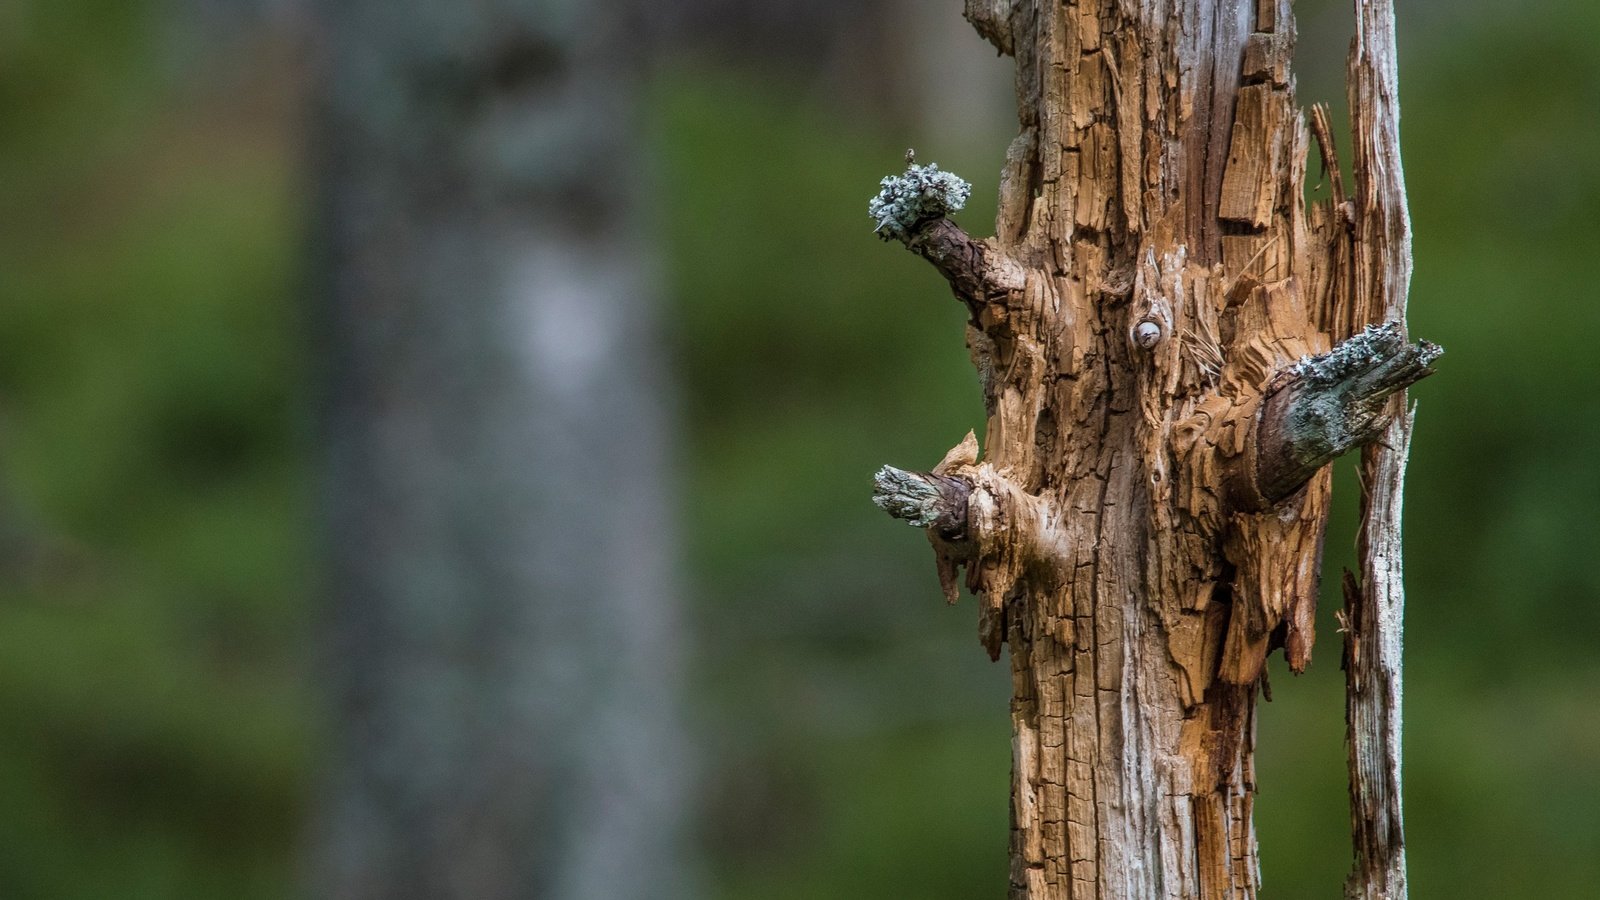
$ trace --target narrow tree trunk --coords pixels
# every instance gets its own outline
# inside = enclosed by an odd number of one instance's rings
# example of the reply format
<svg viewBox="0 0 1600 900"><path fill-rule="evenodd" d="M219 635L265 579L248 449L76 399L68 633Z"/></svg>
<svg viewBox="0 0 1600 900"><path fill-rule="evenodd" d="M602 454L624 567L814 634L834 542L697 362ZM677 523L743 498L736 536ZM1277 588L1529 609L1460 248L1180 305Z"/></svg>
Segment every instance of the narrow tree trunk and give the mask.
<svg viewBox="0 0 1600 900"><path fill-rule="evenodd" d="M1362 449L1362 522L1358 544L1361 572L1359 580L1346 573L1344 610L1350 788L1355 865L1346 887L1350 900L1403 900L1407 893L1401 806L1401 622L1404 604L1401 539L1401 495L1414 417L1401 398L1394 398L1391 420L1380 440ZM1392 0L1363 0L1356 4L1357 34L1347 66L1355 169L1360 194L1353 202L1353 226L1346 239L1355 282L1351 293L1365 302L1364 317L1404 320L1411 269L1410 226L1400 159L1397 54Z"/></svg>
<svg viewBox="0 0 1600 900"><path fill-rule="evenodd" d="M1282 647L1294 672L1309 663L1332 458L1377 436L1391 422L1395 394L1429 372L1437 347L1406 342L1392 306L1367 303L1356 248L1371 240L1367 206L1336 201L1307 210L1303 191L1308 138L1288 67L1295 34L1287 0L1147 0L1115 4L968 0L968 19L1016 64L1021 133L1007 153L995 239L974 241L944 216L966 198L960 179L916 165L886 183L872 207L881 237L898 239L936 265L973 314L967 336L989 411L983 458L969 439L928 474L886 468L877 479L877 502L928 531L949 598L959 569L980 599L980 636L992 657L1009 644L1013 677L1012 896L1016 898L1253 898L1260 876L1252 821L1255 704L1268 652ZM1373 170L1357 166L1358 194L1367 197Z"/></svg>
<svg viewBox="0 0 1600 900"><path fill-rule="evenodd" d="M541 0L452 3L331 0L320 7L326 50L319 170L330 377L328 504L332 545L334 756L318 825L314 894L342 898L651 898L681 896L684 760L675 712L679 645L665 463L668 404L653 316L648 247L640 239L627 45L605 11Z"/></svg>

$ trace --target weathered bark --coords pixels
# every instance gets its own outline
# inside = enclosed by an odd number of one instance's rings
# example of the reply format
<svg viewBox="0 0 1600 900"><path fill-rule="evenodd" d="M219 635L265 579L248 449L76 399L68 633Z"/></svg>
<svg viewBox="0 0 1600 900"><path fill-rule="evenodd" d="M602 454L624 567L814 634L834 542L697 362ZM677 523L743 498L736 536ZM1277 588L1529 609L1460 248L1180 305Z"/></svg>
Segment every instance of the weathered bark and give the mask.
<svg viewBox="0 0 1600 900"><path fill-rule="evenodd" d="M340 898L602 898L683 896L684 869L678 846L686 811L685 759L677 715L679 646L666 463L669 406L653 309L649 246L642 239L627 44L606 11L538 0L488 0L466 4L339 0L319 7L325 47L319 165L324 326L331 358L328 503L333 588L331 681L334 751L314 838L313 895Z"/></svg>
<svg viewBox="0 0 1600 900"><path fill-rule="evenodd" d="M976 242L945 218L965 189L919 166L886 183L872 207L882 237L898 239L935 264L973 314L967 336L989 411L983 455L965 441L928 475L887 468L875 480L878 505L929 530L946 595L953 598L959 569L980 601L980 637L992 657L1009 645L1013 677L1012 896L1016 898L1253 898L1260 876L1252 821L1255 700L1267 653L1281 646L1294 672L1309 663L1330 478L1325 463L1388 427L1405 386L1430 373L1437 347L1406 342L1393 304L1368 302L1368 270L1394 239L1361 203L1305 205L1307 135L1288 66L1295 34L1287 0L1146 0L1119 4L968 0L967 14L984 38L1016 58L1020 132L1006 156L995 238Z"/></svg>

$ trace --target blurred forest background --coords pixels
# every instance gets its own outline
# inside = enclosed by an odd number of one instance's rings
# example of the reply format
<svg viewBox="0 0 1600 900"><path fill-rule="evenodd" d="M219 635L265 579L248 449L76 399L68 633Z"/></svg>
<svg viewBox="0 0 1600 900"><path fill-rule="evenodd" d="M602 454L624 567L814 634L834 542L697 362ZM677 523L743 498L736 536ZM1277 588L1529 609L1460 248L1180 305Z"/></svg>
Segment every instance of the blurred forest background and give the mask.
<svg viewBox="0 0 1600 900"><path fill-rule="evenodd" d="M15 0L0 6L0 692L0 890L4 898L269 898L296 894L329 726L316 661L324 612L316 311L305 290L312 237L303 14L295 3L236 0ZM879 464L929 465L982 418L956 304L930 267L873 239L864 203L909 147L975 182L966 228L989 234L998 171L1014 127L1008 69L961 21L957 2L703 1L641 18L642 114L678 408L678 521L685 550L696 865L706 897L997 897L1006 871L1007 678L977 647L972 603L943 607L924 540L870 506L868 477ZM1418 897L1592 897L1600 876L1600 366L1593 259L1600 250L1600 4L1552 1L1400 0L1404 154L1416 235L1411 330L1448 348L1438 376L1423 383L1407 498L1406 814L1412 883ZM1315 663L1303 678L1274 668L1274 700L1260 716L1258 823L1268 897L1337 898L1349 861L1338 637L1326 592ZM1300 100L1328 100L1342 119L1342 64L1352 24L1344 3L1301 0ZM1325 572L1352 556L1352 486L1345 463Z"/></svg>

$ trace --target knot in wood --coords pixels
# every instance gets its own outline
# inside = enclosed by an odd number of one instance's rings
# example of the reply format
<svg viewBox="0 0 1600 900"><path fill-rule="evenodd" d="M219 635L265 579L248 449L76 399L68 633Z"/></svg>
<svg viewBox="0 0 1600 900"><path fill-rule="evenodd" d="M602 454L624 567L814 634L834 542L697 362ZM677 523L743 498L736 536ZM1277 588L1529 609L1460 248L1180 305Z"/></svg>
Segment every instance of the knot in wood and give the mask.
<svg viewBox="0 0 1600 900"><path fill-rule="evenodd" d="M1133 341L1139 347L1146 350L1154 348L1162 339L1164 335L1164 330L1159 322L1147 319L1138 323L1133 330Z"/></svg>

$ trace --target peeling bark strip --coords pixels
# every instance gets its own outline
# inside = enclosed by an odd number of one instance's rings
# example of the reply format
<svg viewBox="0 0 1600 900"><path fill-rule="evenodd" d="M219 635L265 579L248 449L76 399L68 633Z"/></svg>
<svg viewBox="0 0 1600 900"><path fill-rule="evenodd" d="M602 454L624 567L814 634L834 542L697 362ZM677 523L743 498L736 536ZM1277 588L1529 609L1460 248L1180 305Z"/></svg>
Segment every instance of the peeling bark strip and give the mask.
<svg viewBox="0 0 1600 900"><path fill-rule="evenodd" d="M991 657L1010 646L1013 746L1010 896L1016 898L1254 898L1259 879L1252 811L1255 700L1267 653L1282 647L1293 671L1309 664L1330 479L1325 465L1335 456L1384 435L1389 449L1366 449L1369 554L1361 583L1351 582L1352 762L1377 792L1357 790L1358 873L1352 895L1400 896L1355 888L1366 869L1393 861L1398 845L1398 478L1385 454L1403 453L1410 422L1394 415L1406 386L1429 374L1439 349L1404 336L1404 266L1409 263L1392 109L1392 41L1359 41L1351 77L1356 109L1356 197L1336 180L1330 202L1306 206L1307 131L1289 65L1295 36L1288 0L1146 0L1121 3L967 0L967 15L981 35L1016 60L1020 132L1005 156L995 238L976 241L947 217L965 201L966 183L930 164L886 179L871 205L880 238L897 240L933 263L972 314L967 336L988 411L984 453L970 434L931 472L883 468L875 478L874 502L928 532L944 594L953 602L960 572L979 599L979 636ZM1315 133L1332 167L1327 115L1319 111ZM1379 0L1357 0L1366 30Z"/></svg>

